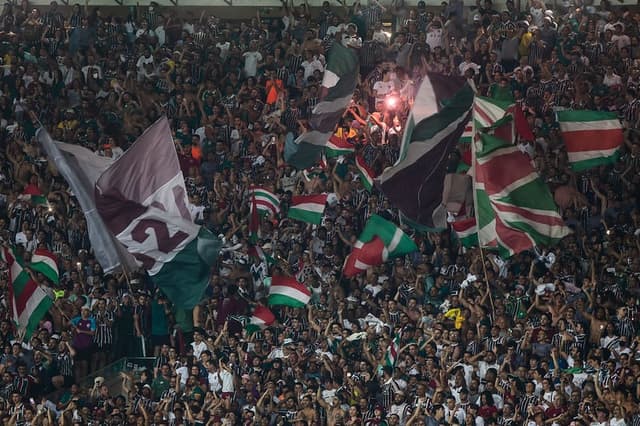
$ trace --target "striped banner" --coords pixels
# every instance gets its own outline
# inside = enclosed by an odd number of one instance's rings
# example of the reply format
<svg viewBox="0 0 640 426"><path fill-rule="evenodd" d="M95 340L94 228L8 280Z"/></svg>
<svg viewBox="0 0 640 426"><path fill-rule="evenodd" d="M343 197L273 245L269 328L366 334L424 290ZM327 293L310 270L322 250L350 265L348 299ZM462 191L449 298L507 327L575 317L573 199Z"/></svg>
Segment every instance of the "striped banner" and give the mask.
<svg viewBox="0 0 640 426"><path fill-rule="evenodd" d="M599 111L579 110L557 111L557 117L570 164L575 171L582 171L595 167L615 163L619 157L619 150L624 141L623 129L616 113Z"/></svg>

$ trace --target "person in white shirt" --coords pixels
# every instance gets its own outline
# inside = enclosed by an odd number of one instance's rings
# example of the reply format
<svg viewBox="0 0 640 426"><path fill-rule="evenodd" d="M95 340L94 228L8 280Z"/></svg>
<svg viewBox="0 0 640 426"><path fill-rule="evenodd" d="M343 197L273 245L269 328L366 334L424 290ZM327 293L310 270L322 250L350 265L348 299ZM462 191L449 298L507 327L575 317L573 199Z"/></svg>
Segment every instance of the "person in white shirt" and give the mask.
<svg viewBox="0 0 640 426"><path fill-rule="evenodd" d="M100 66L95 63L95 58L91 54L88 58L88 62L86 66L82 67L82 72L84 76L85 82L88 78L90 73L94 80L102 79L102 70Z"/></svg>
<svg viewBox="0 0 640 426"><path fill-rule="evenodd" d="M606 72L603 80L603 84L609 87L618 86L620 86L622 82L620 76L614 73L613 68L611 65L607 66Z"/></svg>
<svg viewBox="0 0 640 426"><path fill-rule="evenodd" d="M261 53L257 49L257 45L255 41L251 41L249 50L243 54L244 62L244 71L245 77L254 77L257 75L257 71L262 62L263 58Z"/></svg>
<svg viewBox="0 0 640 426"><path fill-rule="evenodd" d="M390 74L388 70L383 70L383 80L376 82L373 87L373 94L376 100L376 104L383 103L387 95L391 93L394 89L394 85L390 78Z"/></svg>
<svg viewBox="0 0 640 426"><path fill-rule="evenodd" d="M166 40L166 31L164 25L164 18L160 16L158 18L158 26L152 31L154 32L157 39L157 43L158 47L162 47L165 44Z"/></svg>
<svg viewBox="0 0 640 426"><path fill-rule="evenodd" d="M193 350L193 355L199 359L202 352L208 349L207 345L203 338L201 331L197 330L193 334L194 341L190 344Z"/></svg>
<svg viewBox="0 0 640 426"><path fill-rule="evenodd" d="M301 66L304 70L304 75L303 77L305 81L314 74L316 70L323 72L324 68L320 61L317 57L313 55L311 51L305 51L305 60L301 64Z"/></svg>
<svg viewBox="0 0 640 426"><path fill-rule="evenodd" d="M377 24L376 22L375 30L372 37L373 40L378 42L385 46L389 46L390 42L390 38L387 32L384 31L380 22L378 22Z"/></svg>

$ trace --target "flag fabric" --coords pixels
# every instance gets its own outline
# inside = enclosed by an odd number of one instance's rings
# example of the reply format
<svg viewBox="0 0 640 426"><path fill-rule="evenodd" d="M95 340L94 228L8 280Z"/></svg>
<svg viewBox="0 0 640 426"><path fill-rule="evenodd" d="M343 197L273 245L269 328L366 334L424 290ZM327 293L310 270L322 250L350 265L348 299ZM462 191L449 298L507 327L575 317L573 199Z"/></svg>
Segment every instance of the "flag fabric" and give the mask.
<svg viewBox="0 0 640 426"><path fill-rule="evenodd" d="M352 250L345 260L343 271L345 277L352 277L364 272L373 267L382 264L388 260L388 251L380 238L376 236L371 241L364 243L361 241L356 241Z"/></svg>
<svg viewBox="0 0 640 426"><path fill-rule="evenodd" d="M549 189L536 172L530 158L520 151L517 146L497 136L499 134L509 135L514 125L508 121L507 117L497 117L493 125L485 126L473 143L473 173L475 210L479 244L484 247L497 247L501 256L506 258L539 245L551 246L570 233L564 223L558 212ZM474 105L474 123L477 116ZM484 115L480 120L487 120Z"/></svg>
<svg viewBox="0 0 640 426"><path fill-rule="evenodd" d="M98 178L113 162L111 158L100 156L82 146L53 141L51 137L44 128L40 128L36 134L37 139L57 170L68 183L83 212L86 221L93 254L106 274L122 268L132 271L138 268L136 261L109 231L99 214L96 207L94 192L95 184Z"/></svg>
<svg viewBox="0 0 640 426"><path fill-rule="evenodd" d="M258 245L251 245L248 249L248 255L252 257L257 258L268 265L272 265L278 262L271 256L265 253L262 248Z"/></svg>
<svg viewBox="0 0 640 426"><path fill-rule="evenodd" d="M337 132L332 135L327 143L326 148L325 154L328 159L346 155L353 153L355 150L355 146L348 142L347 138L342 136L342 131L339 136L338 132Z"/></svg>
<svg viewBox="0 0 640 426"><path fill-rule="evenodd" d="M355 243L354 248L345 261L344 268L344 274L348 276L352 276L365 271L371 267L379 265L383 263L389 258L399 257L417 251L417 247L414 241L392 222L388 221L380 216L374 214L369 219L359 238Z"/></svg>
<svg viewBox="0 0 640 426"><path fill-rule="evenodd" d="M262 306L256 306L248 323L246 326L246 331L251 334L264 329L268 327L275 322L275 317L273 313L266 307Z"/></svg>
<svg viewBox="0 0 640 426"><path fill-rule="evenodd" d="M280 211L280 202L279 197L272 192L262 187L257 186L253 186L249 189L249 193L252 198L252 208L254 204L258 212L274 216L278 215Z"/></svg>
<svg viewBox="0 0 640 426"><path fill-rule="evenodd" d="M521 140L530 141L535 141L535 137L527 120L521 105L517 103L513 105L514 124L516 129L516 133Z"/></svg>
<svg viewBox="0 0 640 426"><path fill-rule="evenodd" d="M33 270L41 273L49 280L55 284L59 284L59 273L56 256L48 250L39 248L34 251L32 255L30 267Z"/></svg>
<svg viewBox="0 0 640 426"><path fill-rule="evenodd" d="M288 212L288 217L294 219L314 224L321 224L322 218L325 208L327 198L327 194L318 194L316 195L309 195L293 196L291 205Z"/></svg>
<svg viewBox="0 0 640 426"><path fill-rule="evenodd" d="M100 215L111 232L141 263L156 284L177 308L191 309L200 301L209 281L211 268L219 253L222 244L209 230L194 223L190 211L186 188L167 118L162 117L146 130L129 149L100 176L95 187L96 206Z"/></svg>
<svg viewBox="0 0 640 426"><path fill-rule="evenodd" d="M300 135L297 139L285 141L285 162L299 169L308 168L317 162L320 155L329 141L352 98L357 83L359 72L359 59L356 51L335 42L328 53L327 64L323 78L320 96L320 101L313 110L309 122L309 130Z"/></svg>
<svg viewBox="0 0 640 426"><path fill-rule="evenodd" d="M23 201L30 203L33 206L44 206L48 205L48 201L47 197L42 194L34 194L22 193L18 198Z"/></svg>
<svg viewBox="0 0 640 426"><path fill-rule="evenodd" d="M384 360L385 366L390 367L394 367L397 360L399 354L402 335L402 331L396 333L391 343L386 350Z"/></svg>
<svg viewBox="0 0 640 426"><path fill-rule="evenodd" d="M359 176L362 183L365 188L370 192L372 191L376 175L373 169L367 165L363 157L357 154L356 159L356 166L359 172Z"/></svg>
<svg viewBox="0 0 640 426"><path fill-rule="evenodd" d="M460 138L459 143L462 144L467 145L471 143L473 135L473 124L471 120L466 124L466 125L462 134Z"/></svg>
<svg viewBox="0 0 640 426"><path fill-rule="evenodd" d="M516 140L516 130L514 120L505 118L510 116L509 114L514 111L512 103L484 97L476 96L473 105L473 113L472 118L474 129L474 135L473 140L477 141L481 132L485 129L492 128L493 134L506 142L513 144ZM499 127L495 123L500 123Z"/></svg>
<svg viewBox="0 0 640 426"><path fill-rule="evenodd" d="M464 79L428 72L420 87L412 109L406 122L398 160L392 167L385 169L376 182L394 206L398 207L402 214L412 221L430 227L443 229L447 227L446 214L442 211L441 200L443 180L449 166L450 156L455 149L469 121L474 92Z"/></svg>
<svg viewBox="0 0 640 426"><path fill-rule="evenodd" d="M615 112L610 112L583 110L557 111L557 118L570 163L573 170L582 171L593 167L615 163L619 156L619 150L624 141L623 128Z"/></svg>
<svg viewBox="0 0 640 426"><path fill-rule="evenodd" d="M296 308L303 308L309 303L311 296L310 290L305 286L292 277L280 276L272 276L271 285L269 291L268 303L270 306L281 305Z"/></svg>
<svg viewBox="0 0 640 426"><path fill-rule="evenodd" d="M455 221L451 223L452 228L455 232L457 237L462 245L467 248L474 247L478 247L478 237L477 230L476 221L475 217L471 217L466 219Z"/></svg>
<svg viewBox="0 0 640 426"><path fill-rule="evenodd" d="M255 194L251 194L251 203L249 227L249 234L250 232L249 239L250 243L255 245L258 240L258 234L260 222Z"/></svg>
<svg viewBox="0 0 640 426"><path fill-rule="evenodd" d="M23 335L24 340L26 341L31 338L32 333L38 329L40 320L44 317L53 304L52 300L42 288L30 276L17 259L15 254L12 249L3 246L1 250L2 256L2 260L6 263L9 270L9 294L13 319L17 328Z"/></svg>

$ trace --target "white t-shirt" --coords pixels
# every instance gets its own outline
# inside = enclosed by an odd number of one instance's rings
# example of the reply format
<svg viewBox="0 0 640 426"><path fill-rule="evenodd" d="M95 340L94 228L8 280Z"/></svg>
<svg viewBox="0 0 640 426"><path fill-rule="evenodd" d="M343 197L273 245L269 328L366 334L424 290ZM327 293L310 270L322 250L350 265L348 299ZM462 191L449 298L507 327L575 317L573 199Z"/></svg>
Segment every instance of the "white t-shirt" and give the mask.
<svg viewBox="0 0 640 426"><path fill-rule="evenodd" d="M233 393L234 391L233 374L232 374L224 369L220 371L220 377L222 381L222 392L225 393Z"/></svg>
<svg viewBox="0 0 640 426"><path fill-rule="evenodd" d="M609 87L621 85L621 77L616 74L612 74L610 75L605 74L603 81L603 84Z"/></svg>
<svg viewBox="0 0 640 426"><path fill-rule="evenodd" d="M311 75L312 77L315 70L323 72L324 68L321 62L317 58L313 58L310 60L306 60L301 63L301 67L304 68L304 78L305 82Z"/></svg>
<svg viewBox="0 0 640 426"><path fill-rule="evenodd" d="M373 89L376 93L376 102L380 102L384 100L385 96L393 90L394 86L392 81L379 81L374 84Z"/></svg>
<svg viewBox="0 0 640 426"><path fill-rule="evenodd" d="M253 52L244 52L243 56L245 60L244 69L245 75L248 77L255 77L257 73L257 65L263 58L259 52L255 51Z"/></svg>
<svg viewBox="0 0 640 426"><path fill-rule="evenodd" d="M205 342L201 341L200 343L196 343L195 341L191 343L191 347L193 348L194 356L199 359L202 352L206 351L207 350L207 346Z"/></svg>
<svg viewBox="0 0 640 426"><path fill-rule="evenodd" d="M221 381L221 377L219 377L218 372L213 372L208 373L208 381L210 389L214 392L218 392L221 391L222 387Z"/></svg>

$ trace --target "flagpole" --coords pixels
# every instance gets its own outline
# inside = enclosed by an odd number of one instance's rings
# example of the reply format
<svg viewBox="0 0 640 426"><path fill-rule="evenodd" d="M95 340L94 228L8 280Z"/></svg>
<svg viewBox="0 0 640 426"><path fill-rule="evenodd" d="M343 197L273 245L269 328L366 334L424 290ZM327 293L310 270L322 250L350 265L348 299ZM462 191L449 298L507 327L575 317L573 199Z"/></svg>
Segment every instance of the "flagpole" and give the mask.
<svg viewBox="0 0 640 426"><path fill-rule="evenodd" d="M492 312L492 319L496 311L495 310L491 289L489 282L488 277L485 261L485 259L482 246L480 244L479 246L480 254L483 271L485 283L486 283L490 301Z"/></svg>

